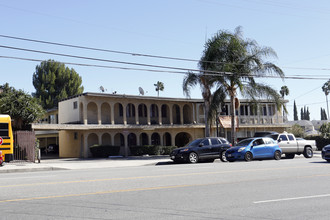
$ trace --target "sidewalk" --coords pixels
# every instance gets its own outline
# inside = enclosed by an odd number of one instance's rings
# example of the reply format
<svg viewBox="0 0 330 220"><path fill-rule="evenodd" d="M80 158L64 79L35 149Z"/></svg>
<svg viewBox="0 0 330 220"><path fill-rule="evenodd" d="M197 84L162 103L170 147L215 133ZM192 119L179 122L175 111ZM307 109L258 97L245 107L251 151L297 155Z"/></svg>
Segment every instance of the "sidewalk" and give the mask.
<svg viewBox="0 0 330 220"><path fill-rule="evenodd" d="M171 162L169 156L142 156L140 157L126 157L128 158L121 157L117 157L97 159L91 158L87 159L71 158L49 159L43 159L40 163L24 162L14 162L6 163L4 167L0 167L0 173L25 172L43 171L62 170L88 169L100 168L104 168L125 167L136 166L155 165L159 163L164 163Z"/></svg>

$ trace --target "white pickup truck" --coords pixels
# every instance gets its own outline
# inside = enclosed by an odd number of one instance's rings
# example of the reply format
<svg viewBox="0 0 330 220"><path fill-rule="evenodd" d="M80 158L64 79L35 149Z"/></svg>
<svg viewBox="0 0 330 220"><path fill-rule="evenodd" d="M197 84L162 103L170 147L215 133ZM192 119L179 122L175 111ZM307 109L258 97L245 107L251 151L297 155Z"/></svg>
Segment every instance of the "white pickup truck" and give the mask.
<svg viewBox="0 0 330 220"><path fill-rule="evenodd" d="M277 141L279 145L282 150L282 153L285 154L286 158L293 159L296 154L298 155L303 154L305 158L311 158L313 157L313 153L316 149L316 143L314 140L296 139L294 135L290 133L284 132L284 133L268 135L270 137Z"/></svg>

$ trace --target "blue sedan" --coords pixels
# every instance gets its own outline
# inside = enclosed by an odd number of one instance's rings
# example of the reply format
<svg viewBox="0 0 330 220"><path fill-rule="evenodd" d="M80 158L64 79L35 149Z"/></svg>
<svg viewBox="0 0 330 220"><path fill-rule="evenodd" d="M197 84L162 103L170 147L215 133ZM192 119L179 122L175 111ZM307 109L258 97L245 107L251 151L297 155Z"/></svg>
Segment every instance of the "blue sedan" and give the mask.
<svg viewBox="0 0 330 220"><path fill-rule="evenodd" d="M245 139L241 141L234 147L227 150L225 154L226 158L229 162L233 162L237 160L241 160L250 161L254 159L269 159L273 158L276 160L280 160L281 158L282 151L278 144L272 139L267 137L259 137L257 138L251 138Z"/></svg>

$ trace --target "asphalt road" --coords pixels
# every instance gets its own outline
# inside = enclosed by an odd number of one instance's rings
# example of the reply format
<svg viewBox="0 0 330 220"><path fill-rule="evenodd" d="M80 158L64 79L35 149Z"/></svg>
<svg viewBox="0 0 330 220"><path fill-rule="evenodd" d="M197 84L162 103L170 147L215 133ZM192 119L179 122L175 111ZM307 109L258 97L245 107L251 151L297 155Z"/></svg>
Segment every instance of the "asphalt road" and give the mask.
<svg viewBox="0 0 330 220"><path fill-rule="evenodd" d="M300 219L329 219L330 213L330 164L318 157L307 159L300 157L291 160L283 159L279 161L269 160L246 162L223 163L217 160L213 163L185 164L162 163L152 166L91 169L20 173L7 173L0 176L0 219L146 219Z"/></svg>

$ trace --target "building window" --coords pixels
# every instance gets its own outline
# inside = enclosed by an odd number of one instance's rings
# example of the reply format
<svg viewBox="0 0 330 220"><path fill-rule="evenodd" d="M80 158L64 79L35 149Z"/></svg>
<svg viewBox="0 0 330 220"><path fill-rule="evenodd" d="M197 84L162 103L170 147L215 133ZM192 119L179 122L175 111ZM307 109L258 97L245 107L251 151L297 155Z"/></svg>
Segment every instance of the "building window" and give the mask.
<svg viewBox="0 0 330 220"><path fill-rule="evenodd" d="M77 140L78 138L78 133L76 132L74 132L74 140Z"/></svg>
<svg viewBox="0 0 330 220"><path fill-rule="evenodd" d="M77 109L78 108L77 101L73 102L73 109Z"/></svg>
<svg viewBox="0 0 330 220"><path fill-rule="evenodd" d="M267 110L266 106L263 106L263 116L267 116Z"/></svg>

